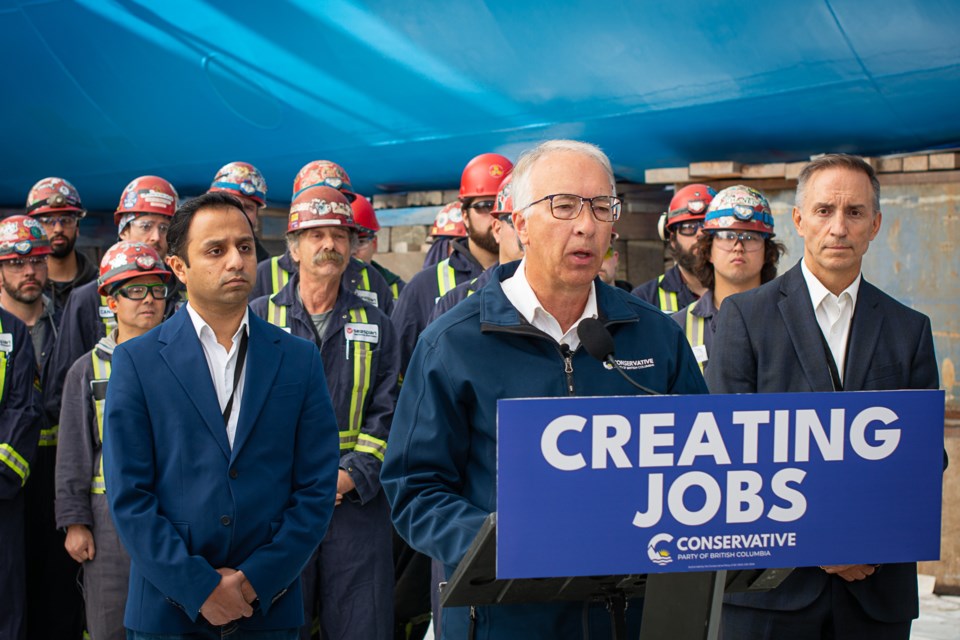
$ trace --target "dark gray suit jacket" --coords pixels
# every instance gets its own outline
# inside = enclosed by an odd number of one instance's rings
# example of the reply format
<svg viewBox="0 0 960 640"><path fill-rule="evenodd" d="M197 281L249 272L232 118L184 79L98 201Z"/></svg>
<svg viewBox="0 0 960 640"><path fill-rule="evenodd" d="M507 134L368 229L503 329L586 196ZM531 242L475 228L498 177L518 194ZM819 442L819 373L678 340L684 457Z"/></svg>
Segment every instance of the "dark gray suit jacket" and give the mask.
<svg viewBox="0 0 960 640"><path fill-rule="evenodd" d="M705 374L711 393L829 392L833 387L820 330L799 263L783 275L759 288L724 299L719 315L710 364ZM864 280L860 286L850 332L843 387L847 391L939 388L938 366L934 352L930 320L924 315L906 307ZM850 584L817 568L799 568L772 592L727 596L728 603L773 610L797 610L809 605L832 579L848 588L870 617L883 622L907 621L919 615L915 563L882 565L872 577Z"/></svg>

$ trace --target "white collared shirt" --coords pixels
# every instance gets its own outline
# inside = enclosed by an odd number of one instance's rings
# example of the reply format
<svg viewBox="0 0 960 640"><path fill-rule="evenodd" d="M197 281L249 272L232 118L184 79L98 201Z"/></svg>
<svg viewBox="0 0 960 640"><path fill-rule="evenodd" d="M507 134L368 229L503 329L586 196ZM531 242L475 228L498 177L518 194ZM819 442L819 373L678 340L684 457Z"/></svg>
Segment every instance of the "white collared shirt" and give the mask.
<svg viewBox="0 0 960 640"><path fill-rule="evenodd" d="M586 318L598 318L595 283L591 283L587 301L583 312L578 320L564 333L555 317L544 309L525 276L525 257L520 263L514 275L501 282L502 290L509 301L531 325L547 334L560 344L566 344L573 352L579 347L580 341L576 331L580 322Z"/></svg>
<svg viewBox="0 0 960 640"><path fill-rule="evenodd" d="M839 374L841 382L843 381L846 352L852 319L863 274L859 273L855 280L837 296L830 292L807 267L805 260L801 260L801 270L806 283L819 327L828 344Z"/></svg>
<svg viewBox="0 0 960 640"><path fill-rule="evenodd" d="M232 338L232 346L229 352L218 343L214 331L192 307L188 302L186 307L201 344L217 395L221 412L225 409L233 390L234 375L237 362L239 341L244 332L248 330L249 308L245 313L239 328ZM241 373L237 386L231 412L226 427L227 437L232 450L237 427L244 387L245 361L242 365Z"/></svg>

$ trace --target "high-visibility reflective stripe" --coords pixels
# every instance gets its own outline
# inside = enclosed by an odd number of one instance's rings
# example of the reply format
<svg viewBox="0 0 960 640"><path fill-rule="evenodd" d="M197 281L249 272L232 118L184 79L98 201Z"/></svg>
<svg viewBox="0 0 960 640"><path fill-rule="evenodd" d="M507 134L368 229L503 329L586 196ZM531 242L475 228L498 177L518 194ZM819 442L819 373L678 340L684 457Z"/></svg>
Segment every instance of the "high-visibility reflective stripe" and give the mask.
<svg viewBox="0 0 960 640"><path fill-rule="evenodd" d="M693 310L696 303L692 303L687 307L685 319L685 334L692 348L706 344L705 343L704 335L706 322L705 318L694 315ZM704 362L698 362L701 372L704 372Z"/></svg>
<svg viewBox="0 0 960 640"><path fill-rule="evenodd" d="M399 296L399 282L395 282L388 286L393 296L394 300L398 300Z"/></svg>
<svg viewBox="0 0 960 640"><path fill-rule="evenodd" d="M54 425L47 429L41 429L40 435L39 446L57 446L58 442L59 425Z"/></svg>
<svg viewBox="0 0 960 640"><path fill-rule="evenodd" d="M670 292L665 290L661 287L665 274L661 274L658 279L658 283L659 305L662 311L668 313L672 313L679 310L678 303L678 297L676 292Z"/></svg>
<svg viewBox="0 0 960 640"><path fill-rule="evenodd" d="M5 389L6 375L6 371L8 363L7 353L0 350L0 402L1 404L5 396L6 388ZM3 332L2 322L0 322L0 333Z"/></svg>
<svg viewBox="0 0 960 640"><path fill-rule="evenodd" d="M439 297L441 297L456 286L456 271L450 264L449 258L438 263L437 267L438 287Z"/></svg>
<svg viewBox="0 0 960 640"><path fill-rule="evenodd" d="M350 407L348 417L348 428L340 432L341 438L341 448L343 448L344 438L357 438L360 434L360 430L363 423L364 407L364 402L370 387L370 380L373 354L370 343L359 341L353 341L352 347L348 344L348 350L352 351L353 368L352 385L350 396ZM366 323L368 320L365 308L350 309L349 313L350 321Z"/></svg>
<svg viewBox="0 0 960 640"><path fill-rule="evenodd" d="M106 334L108 337L117 326L115 314L113 317L105 317L101 314L101 320L106 328ZM109 307L106 296L102 295L100 297L100 303L101 309Z"/></svg>
<svg viewBox="0 0 960 640"><path fill-rule="evenodd" d="M351 434L348 432L340 431L340 450L348 449L346 450L352 450L355 446L358 439L358 434Z"/></svg>
<svg viewBox="0 0 960 640"><path fill-rule="evenodd" d="M361 288L366 291L370 291L371 289L369 275L368 271L368 267L364 266L361 270L361 275L362 283Z"/></svg>
<svg viewBox="0 0 960 640"><path fill-rule="evenodd" d="M91 493L98 494L105 494L105 480L103 470L103 455L102 450L103 436L104 412L105 400L100 400L94 399L99 438L101 443L101 451L94 469L95 472L91 482ZM109 380L112 371L111 362L104 360L97 356L95 349L91 354L93 370L93 380Z"/></svg>
<svg viewBox="0 0 960 640"><path fill-rule="evenodd" d="M387 445L386 441L373 437L367 434L361 433L358 438L358 440L354 450L358 452L368 453L375 456L382 462L383 460Z"/></svg>
<svg viewBox="0 0 960 640"><path fill-rule="evenodd" d="M21 486L24 485L30 473L30 468L29 464L10 444L4 443L0 443L0 460L10 468L21 478Z"/></svg>
<svg viewBox="0 0 960 640"><path fill-rule="evenodd" d="M275 304L272 299L268 301L268 307L267 318L269 323L282 328L286 328L287 326L286 318L287 314L287 307L282 305Z"/></svg>
<svg viewBox="0 0 960 640"><path fill-rule="evenodd" d="M280 256L271 258L271 295L274 295L280 291L289 281L291 274L281 267L279 265Z"/></svg>

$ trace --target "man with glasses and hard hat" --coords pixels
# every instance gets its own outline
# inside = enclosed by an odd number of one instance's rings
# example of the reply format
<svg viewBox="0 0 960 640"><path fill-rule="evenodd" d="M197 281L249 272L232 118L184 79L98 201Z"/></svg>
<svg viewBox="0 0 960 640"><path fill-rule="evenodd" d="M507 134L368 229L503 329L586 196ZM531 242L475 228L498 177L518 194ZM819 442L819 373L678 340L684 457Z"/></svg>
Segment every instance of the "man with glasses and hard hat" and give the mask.
<svg viewBox="0 0 960 640"><path fill-rule="evenodd" d="M597 275L622 206L615 194L615 181L609 160L599 148L581 141L551 140L523 154L513 172L513 222L525 252L523 260L497 267L488 284L428 326L416 345L398 401L381 478L398 532L416 549L442 562L449 579L488 515L496 509L497 399L586 395L635 395L636 388L581 349L577 329L585 318L599 318L611 333L620 359L649 361L652 366L630 372L635 381L663 394L706 393L706 387L683 333L669 318L625 292L604 284ZM611 635L609 614L603 606L572 603L447 608L442 615L443 638L466 638L472 627L477 637L540 639L606 637ZM639 634L637 618L631 615L629 634Z"/></svg>
<svg viewBox="0 0 960 640"><path fill-rule="evenodd" d="M668 242L669 252L676 264L663 274L638 286L632 293L667 313L673 313L699 298L705 290L694 273L696 257L696 244L701 232L704 217L710 203L716 192L709 186L702 184L692 184L679 189L671 200L668 211L662 214L658 224L658 231L662 240Z"/></svg>

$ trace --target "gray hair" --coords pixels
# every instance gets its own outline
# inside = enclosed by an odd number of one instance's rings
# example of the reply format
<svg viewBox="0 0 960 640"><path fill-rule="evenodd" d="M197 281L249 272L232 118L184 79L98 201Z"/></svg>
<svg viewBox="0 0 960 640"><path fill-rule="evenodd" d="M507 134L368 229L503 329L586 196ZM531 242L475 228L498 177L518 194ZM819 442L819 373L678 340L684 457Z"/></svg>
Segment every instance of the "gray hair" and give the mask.
<svg viewBox="0 0 960 640"><path fill-rule="evenodd" d="M601 165L609 177L611 189L611 195L616 195L616 181L609 158L598 146L585 142L563 139L546 140L521 155L512 171L512 194L515 205L514 210L523 209L522 213L525 217L530 210L526 209L533 201L530 184L530 176L532 169L537 162L547 155L558 152L569 152L582 154L591 158Z"/></svg>
<svg viewBox="0 0 960 640"><path fill-rule="evenodd" d="M300 235L303 231L309 230L305 229L285 233L286 244L288 249L299 247ZM359 235L357 230L348 228L348 231L350 243L350 257L352 257L353 253L359 244Z"/></svg>
<svg viewBox="0 0 960 640"><path fill-rule="evenodd" d="M795 198L795 206L801 210L807 184L814 174L824 170L835 168L842 168L860 172L864 174L869 178L873 191L873 203L874 213L880 212L880 184L875 171L872 166L858 155L842 154L827 154L813 160L805 166L799 175Z"/></svg>

